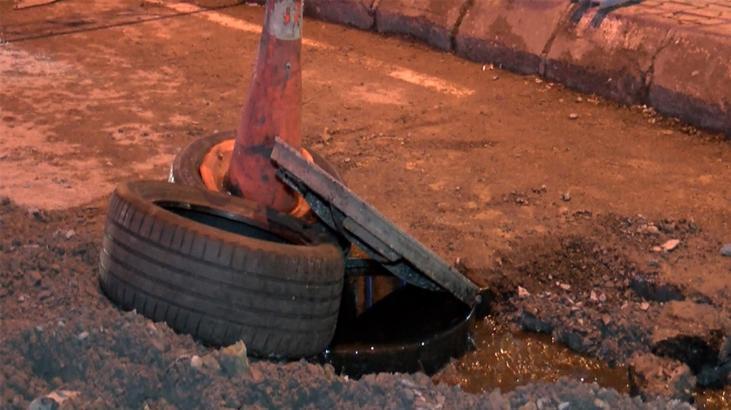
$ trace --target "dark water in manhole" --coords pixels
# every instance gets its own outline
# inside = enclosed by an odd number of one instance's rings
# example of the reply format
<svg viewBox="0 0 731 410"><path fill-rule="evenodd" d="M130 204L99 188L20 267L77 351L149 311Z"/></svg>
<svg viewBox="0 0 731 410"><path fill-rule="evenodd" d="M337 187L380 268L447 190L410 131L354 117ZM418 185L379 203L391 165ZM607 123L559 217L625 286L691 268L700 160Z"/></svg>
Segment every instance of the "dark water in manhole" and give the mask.
<svg viewBox="0 0 731 410"><path fill-rule="evenodd" d="M341 307L341 314L333 341L322 359L332 364L338 372L354 377L376 372L411 372L422 371L430 375L437 371L452 358L462 355L469 347L469 332L473 317L471 309L446 292L434 292L407 285L392 292L360 314L356 314L358 309Z"/></svg>
<svg viewBox="0 0 731 410"><path fill-rule="evenodd" d="M626 395L629 391L627 371L625 366L611 367L600 360L580 355L553 341L549 335L522 332L514 333L499 324L490 316L472 325L475 348L450 364L434 377L435 381L459 385L463 390L473 393L489 392L497 388L507 392L525 384L539 382L554 382L563 376L590 383L595 382L601 386L614 389ZM694 405L701 409L714 410L719 409L731 409L731 387L724 390L709 390L696 392Z"/></svg>

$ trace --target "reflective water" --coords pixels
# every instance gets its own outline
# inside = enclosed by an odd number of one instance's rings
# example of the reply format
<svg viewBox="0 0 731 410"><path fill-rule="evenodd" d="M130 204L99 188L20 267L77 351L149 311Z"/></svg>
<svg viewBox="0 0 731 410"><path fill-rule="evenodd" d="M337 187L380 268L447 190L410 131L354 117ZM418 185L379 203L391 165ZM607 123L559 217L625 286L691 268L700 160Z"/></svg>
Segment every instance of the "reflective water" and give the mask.
<svg viewBox="0 0 731 410"><path fill-rule="evenodd" d="M628 393L627 372L626 367L610 367L601 361L580 355L559 344L553 342L550 336L523 332L513 333L498 324L492 318L488 317L473 325L473 335L476 348L452 363L435 376L436 381L460 385L465 391L474 393L489 392L496 388L506 392L518 386L533 382L553 382L564 376L588 382L595 382L604 387L613 388L623 393ZM694 403L698 408L710 410L731 409L731 385L724 390L708 390L696 393Z"/></svg>
<svg viewBox="0 0 731 410"><path fill-rule="evenodd" d="M579 355L560 345L552 342L550 336L525 333L514 334L488 317L474 326L474 338L476 349L468 353L447 368L438 376L445 382L458 384L466 391L476 393L488 391L498 388L504 391L511 390L518 386L533 382L554 381L562 377L569 377L588 382L595 382L606 387L610 387L622 392L628 392L626 369L622 367L612 368L598 360Z"/></svg>

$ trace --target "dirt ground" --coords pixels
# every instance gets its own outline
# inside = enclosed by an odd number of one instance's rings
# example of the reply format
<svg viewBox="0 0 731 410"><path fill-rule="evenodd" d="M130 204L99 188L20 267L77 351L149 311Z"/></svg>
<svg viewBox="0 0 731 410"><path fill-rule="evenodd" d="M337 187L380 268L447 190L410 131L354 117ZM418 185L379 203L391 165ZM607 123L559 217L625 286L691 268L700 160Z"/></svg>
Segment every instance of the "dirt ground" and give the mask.
<svg viewBox="0 0 731 410"><path fill-rule="evenodd" d="M389 38L310 20L305 23L303 120L305 141L341 169L349 186L410 233L493 292L493 319L515 328L548 333L571 349L613 364L625 364L635 352L649 352L665 330L689 328L691 322L720 323L712 330L731 341L731 259L720 256L719 248L731 240L731 154L729 141L660 117L644 107L623 107L552 84L461 60L400 38ZM47 6L12 12L9 1L0 1L0 196L7 197L0 208L0 334L2 406L23 407L32 399L60 387L82 391L86 405L164 408L168 406L297 406L396 407L411 405L448 408L507 403L518 406L539 397L546 385L533 385L503 396L455 377L443 379L483 395L470 395L443 383L434 387L426 376L378 375L355 382L334 376L329 368L303 363L279 364L256 362L248 393L233 393L236 382L181 367L182 358L208 350L138 316L120 313L100 294L96 281L96 264L107 197L117 182L129 178L164 179L176 150L192 139L235 126L250 74L263 12L259 7L211 1L197 3L217 10L202 12L193 5L170 2L66 0ZM609 390L564 380L553 397L556 406L575 392L641 404ZM670 355L688 363L698 377L723 367L722 359L684 357L680 348ZM708 376L708 386L724 385L722 370ZM313 385L292 390L292 382L311 377ZM673 250L654 249L673 240L680 240Z"/></svg>

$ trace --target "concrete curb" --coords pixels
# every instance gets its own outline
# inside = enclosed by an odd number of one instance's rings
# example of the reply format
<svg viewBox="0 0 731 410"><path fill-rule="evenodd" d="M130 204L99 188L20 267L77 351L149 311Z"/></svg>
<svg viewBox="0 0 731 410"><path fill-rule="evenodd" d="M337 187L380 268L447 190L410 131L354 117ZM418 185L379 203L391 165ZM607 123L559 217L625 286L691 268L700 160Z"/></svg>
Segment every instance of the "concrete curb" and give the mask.
<svg viewBox="0 0 731 410"><path fill-rule="evenodd" d="M480 63L491 63L522 74L536 74L580 91L597 94L624 104L647 104L663 114L676 117L696 126L731 136L731 6L707 0L652 0L602 13L594 9L584 10L578 5L566 0L305 0L307 16L378 32L409 35L434 47Z"/></svg>
<svg viewBox="0 0 731 410"><path fill-rule="evenodd" d="M304 2L304 15L323 20L351 26L362 29L371 29L374 25L374 18L372 10L373 0L310 0Z"/></svg>
<svg viewBox="0 0 731 410"><path fill-rule="evenodd" d="M382 33L405 34L410 35L435 47L442 50L451 50L452 44L453 30L458 27L469 3L464 0L441 0L437 1L423 0L381 0L374 9L377 31Z"/></svg>

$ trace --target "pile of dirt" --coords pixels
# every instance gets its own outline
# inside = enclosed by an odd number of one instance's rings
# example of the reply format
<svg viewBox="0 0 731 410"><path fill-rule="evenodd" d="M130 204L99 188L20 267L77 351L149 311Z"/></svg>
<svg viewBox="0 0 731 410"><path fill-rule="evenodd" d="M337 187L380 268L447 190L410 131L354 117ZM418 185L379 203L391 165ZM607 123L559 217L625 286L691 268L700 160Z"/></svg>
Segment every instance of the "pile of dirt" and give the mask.
<svg viewBox="0 0 731 410"><path fill-rule="evenodd" d="M574 408L691 408L686 404L676 401L657 401L648 404L594 384L584 384L566 379L550 384L533 384L505 394L497 390L488 394L471 395L446 384L434 385L426 375L382 374L368 375L358 380L337 376L331 366L321 366L303 361L288 363L257 361L240 373L227 374L211 350L197 344L188 336L177 335L164 324L155 324L134 313L109 312L105 315L81 309L21 332L18 336L3 340L0 351L5 360L0 369L0 382L4 387L3 402L11 408L25 408L33 400L53 392L70 396L70 403L89 408L387 408L499 408L528 406L534 408L570 406ZM213 362L204 358L199 366L195 358L214 357Z"/></svg>

